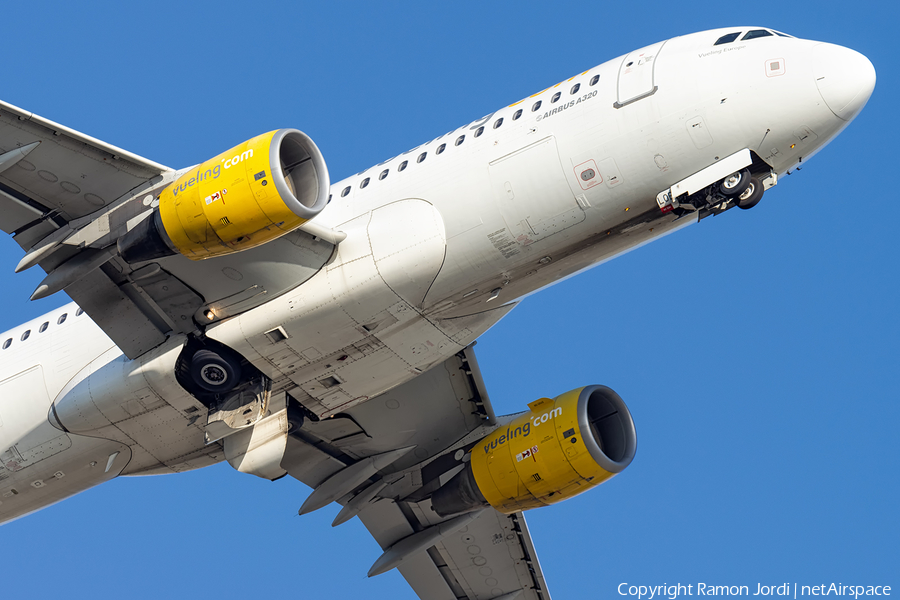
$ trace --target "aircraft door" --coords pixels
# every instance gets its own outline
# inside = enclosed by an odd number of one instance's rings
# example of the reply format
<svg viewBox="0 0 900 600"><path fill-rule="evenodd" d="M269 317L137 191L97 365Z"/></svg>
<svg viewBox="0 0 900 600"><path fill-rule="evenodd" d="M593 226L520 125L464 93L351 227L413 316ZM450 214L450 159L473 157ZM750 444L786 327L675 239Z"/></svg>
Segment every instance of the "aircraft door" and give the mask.
<svg viewBox="0 0 900 600"><path fill-rule="evenodd" d="M632 52L623 59L620 67L617 85L617 101L613 104L616 109L636 101L654 94L657 89L655 75L655 67L659 54L666 42L660 42Z"/></svg>

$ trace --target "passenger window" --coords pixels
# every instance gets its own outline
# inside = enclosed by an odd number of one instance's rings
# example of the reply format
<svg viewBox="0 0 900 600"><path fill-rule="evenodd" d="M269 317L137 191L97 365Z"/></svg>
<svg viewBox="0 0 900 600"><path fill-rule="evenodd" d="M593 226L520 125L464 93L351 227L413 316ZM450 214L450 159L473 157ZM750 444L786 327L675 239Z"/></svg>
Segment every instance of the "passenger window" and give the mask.
<svg viewBox="0 0 900 600"><path fill-rule="evenodd" d="M579 91L580 87L580 83L576 84L571 88L570 94L573 95L577 93Z"/></svg>
<svg viewBox="0 0 900 600"><path fill-rule="evenodd" d="M351 188L349 185L342 190L341 194L341 197L345 197L350 193L351 189Z"/></svg>
<svg viewBox="0 0 900 600"><path fill-rule="evenodd" d="M455 142L454 146L459 146L464 142L465 136L466 135L461 135Z"/></svg>
<svg viewBox="0 0 900 600"><path fill-rule="evenodd" d="M360 189L367 187L370 181L370 178L366 177L360 184Z"/></svg>
<svg viewBox="0 0 900 600"><path fill-rule="evenodd" d="M749 31L742 37L742 41L754 39L763 37L772 36L773 34L769 31L759 29L761 30L753 30Z"/></svg>
<svg viewBox="0 0 900 600"><path fill-rule="evenodd" d="M736 40L740 34L740 32L736 32L727 34L719 38L713 45L720 45L730 43Z"/></svg>
<svg viewBox="0 0 900 600"><path fill-rule="evenodd" d="M79 307L76 312L76 317L81 316L84 312L84 310L83 309Z"/></svg>
<svg viewBox="0 0 900 600"><path fill-rule="evenodd" d="M67 319L67 315L68 314L64 313L58 318L57 323L59 325L63 324L66 320Z"/></svg>
<svg viewBox="0 0 900 600"><path fill-rule="evenodd" d="M541 108L542 101L538 100L533 106L531 110L534 112Z"/></svg>
<svg viewBox="0 0 900 600"><path fill-rule="evenodd" d="M561 95L561 92L556 92L552 97L550 102L552 103L556 103L559 99Z"/></svg>
<svg viewBox="0 0 900 600"><path fill-rule="evenodd" d="M13 339L12 338L8 338L3 344L2 349L4 350L8 348L9 348L12 343Z"/></svg>
<svg viewBox="0 0 900 600"><path fill-rule="evenodd" d="M495 121L493 125L493 129L497 129L498 128L502 125L503 121L503 118L501 117Z"/></svg>
<svg viewBox="0 0 900 600"><path fill-rule="evenodd" d="M592 77L589 83L590 86L594 86L599 81L600 77L599 75L596 75Z"/></svg>
<svg viewBox="0 0 900 600"><path fill-rule="evenodd" d="M381 172L378 178L379 180L383 180L387 177L389 173L389 169L385 169L385 170Z"/></svg>
<svg viewBox="0 0 900 600"><path fill-rule="evenodd" d="M425 159L427 155L427 152L422 152L417 158L416 162L418 163L422 163Z"/></svg>
<svg viewBox="0 0 900 600"><path fill-rule="evenodd" d="M484 127L482 126L480 126L475 132L473 135L477 138L478 137L482 135L484 131Z"/></svg>
<svg viewBox="0 0 900 600"><path fill-rule="evenodd" d="M522 109L518 109L514 114L512 118L512 120L518 120L521 116L523 112L523 110Z"/></svg>
<svg viewBox="0 0 900 600"><path fill-rule="evenodd" d="M446 146L446 144L441 144L436 150L436 154L440 154L445 150Z"/></svg>
<svg viewBox="0 0 900 600"><path fill-rule="evenodd" d="M408 161L403 161L398 167L398 172L401 172L406 169L407 165L408 165Z"/></svg>
<svg viewBox="0 0 900 600"><path fill-rule="evenodd" d="M30 330L26 330L22 335L20 339L23 341L27 340L29 337L31 332Z"/></svg>
<svg viewBox="0 0 900 600"><path fill-rule="evenodd" d="M47 330L48 326L49 326L49 322L44 322L40 327L39 329L39 333L42 333Z"/></svg>
<svg viewBox="0 0 900 600"><path fill-rule="evenodd" d="M327 201L326 204L329 204L331 202L332 198L333 195L331 194L330 193Z"/></svg>

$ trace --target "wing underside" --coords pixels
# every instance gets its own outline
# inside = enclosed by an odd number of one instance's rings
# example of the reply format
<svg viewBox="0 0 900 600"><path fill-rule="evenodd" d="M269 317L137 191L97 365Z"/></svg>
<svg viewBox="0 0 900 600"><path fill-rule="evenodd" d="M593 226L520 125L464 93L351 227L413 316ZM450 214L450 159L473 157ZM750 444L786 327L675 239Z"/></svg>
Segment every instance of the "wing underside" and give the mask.
<svg viewBox="0 0 900 600"><path fill-rule="evenodd" d="M404 561L398 569L419 597L423 599L436 600L517 598L523 600L551 600L523 513L505 515L489 508L462 529L449 535L425 551ZM376 503L360 514L361 521L385 550L398 541L433 524L426 511L431 508L413 503L383 501Z"/></svg>
<svg viewBox="0 0 900 600"><path fill-rule="evenodd" d="M405 384L335 417L307 424L291 435L282 466L290 475L314 488L319 488L369 457L406 448L416 448L388 468L380 470L337 500L347 510L352 507L384 551L415 534L447 522L431 510L430 494L463 468L465 450L498 426L471 346ZM460 530L452 531L423 550L406 556L397 568L421 599L495 599L550 600L549 594L523 514L504 515L489 507Z"/></svg>

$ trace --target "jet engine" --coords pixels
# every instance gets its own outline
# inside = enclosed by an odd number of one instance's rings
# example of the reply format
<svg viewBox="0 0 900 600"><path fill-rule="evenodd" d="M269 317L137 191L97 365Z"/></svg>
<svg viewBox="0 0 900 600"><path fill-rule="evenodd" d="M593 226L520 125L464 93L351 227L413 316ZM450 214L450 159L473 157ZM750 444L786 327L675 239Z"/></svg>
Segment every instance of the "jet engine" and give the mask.
<svg viewBox="0 0 900 600"><path fill-rule="evenodd" d="M179 253L195 261L256 247L290 232L317 215L326 206L330 182L325 162L318 148L306 134L294 129L280 129L253 138L187 171L159 193L157 209L118 240L119 253L129 264Z"/></svg>
<svg viewBox="0 0 900 600"><path fill-rule="evenodd" d="M471 448L469 460L463 470L432 494L432 508L442 517L471 511L488 505L505 514L556 503L579 494L604 482L627 467L635 456L636 436L631 415L621 398L608 387L595 385L574 390L552 399L544 398L529 404L530 411L520 415L482 439Z"/></svg>

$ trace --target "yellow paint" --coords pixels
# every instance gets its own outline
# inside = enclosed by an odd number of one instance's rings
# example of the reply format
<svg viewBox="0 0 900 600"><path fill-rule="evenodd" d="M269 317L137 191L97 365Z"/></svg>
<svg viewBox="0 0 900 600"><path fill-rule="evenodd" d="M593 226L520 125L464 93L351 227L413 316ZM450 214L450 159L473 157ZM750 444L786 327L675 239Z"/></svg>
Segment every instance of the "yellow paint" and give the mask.
<svg viewBox="0 0 900 600"><path fill-rule="evenodd" d="M540 399L529 404L530 411L521 415L506 426L495 431L472 448L471 462L477 485L491 506L506 514L556 503L594 487L614 476L595 462L583 441L577 418L577 404L582 387L552 399ZM565 431L574 430L574 435L565 438Z"/></svg>
<svg viewBox="0 0 900 600"><path fill-rule="evenodd" d="M265 243L293 230L306 221L293 213L277 192L271 171L273 161L279 169L278 157L270 157L271 142L276 130L253 138L191 169L162 192L159 207L163 228L178 251L189 258L198 260L251 248Z"/></svg>
<svg viewBox="0 0 900 600"><path fill-rule="evenodd" d="M541 410L541 408L546 406L548 407L553 404L554 400L547 398L542 398L532 402L527 405L532 412L536 412Z"/></svg>

